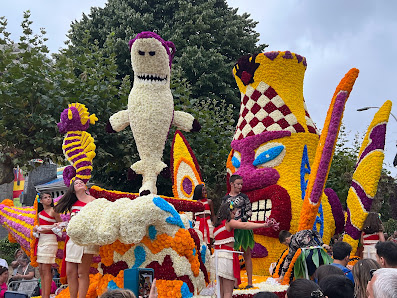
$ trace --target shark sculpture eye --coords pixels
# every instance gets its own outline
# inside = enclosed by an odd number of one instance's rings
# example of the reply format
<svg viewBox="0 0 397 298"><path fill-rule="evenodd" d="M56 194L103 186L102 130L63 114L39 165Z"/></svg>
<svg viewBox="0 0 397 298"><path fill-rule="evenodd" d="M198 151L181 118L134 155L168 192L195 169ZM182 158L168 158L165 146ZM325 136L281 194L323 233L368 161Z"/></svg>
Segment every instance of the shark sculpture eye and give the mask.
<svg viewBox="0 0 397 298"><path fill-rule="evenodd" d="M155 55L155 51L150 51L149 54L150 56L154 56Z"/></svg>
<svg viewBox="0 0 397 298"><path fill-rule="evenodd" d="M145 54L145 52L143 51L139 51L141 50L138 51L139 55L144 56Z"/></svg>
<svg viewBox="0 0 397 298"><path fill-rule="evenodd" d="M279 143L270 143L262 145L256 150L255 154L255 158L253 164L253 165L257 167L274 167L280 164L282 161L285 155L286 151L284 145L283 145Z"/></svg>
<svg viewBox="0 0 397 298"><path fill-rule="evenodd" d="M235 168L239 168L241 163L241 155L238 151L234 151L232 159L232 164Z"/></svg>

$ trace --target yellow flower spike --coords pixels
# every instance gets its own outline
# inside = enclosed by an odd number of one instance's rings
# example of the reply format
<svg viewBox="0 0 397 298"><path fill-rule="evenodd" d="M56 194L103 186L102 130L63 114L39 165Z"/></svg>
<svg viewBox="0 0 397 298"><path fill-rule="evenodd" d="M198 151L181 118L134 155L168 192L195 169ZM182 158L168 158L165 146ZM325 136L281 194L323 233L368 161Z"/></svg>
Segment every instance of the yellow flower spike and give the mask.
<svg viewBox="0 0 397 298"><path fill-rule="evenodd" d="M384 156L383 152L385 139L386 127L391 110L392 105L391 101L386 101L375 115L367 131L360 149L358 160L355 171L352 178L352 185L349 190L347 200L348 213L350 216L346 218L345 233L343 241L347 242L352 245L352 249L351 256L355 256L361 231L365 220L372 204L373 197L375 196L382 168Z"/></svg>

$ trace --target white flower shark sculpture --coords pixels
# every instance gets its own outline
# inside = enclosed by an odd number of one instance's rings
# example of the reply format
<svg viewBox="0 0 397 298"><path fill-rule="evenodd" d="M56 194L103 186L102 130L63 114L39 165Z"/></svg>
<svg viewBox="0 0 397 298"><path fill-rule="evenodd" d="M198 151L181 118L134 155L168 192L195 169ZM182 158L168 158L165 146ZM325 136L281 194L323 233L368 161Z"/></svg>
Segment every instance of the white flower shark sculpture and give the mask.
<svg viewBox="0 0 397 298"><path fill-rule="evenodd" d="M175 125L178 129L185 131L199 131L201 127L197 120L190 114L180 111L174 111L173 97L170 88L170 77L172 60L176 49L172 42L163 40L160 36L152 32L142 32L129 42L131 57L131 62L134 73L134 83L128 99L128 109L120 111L110 117L107 128L107 132L118 132L130 125L137 147L140 159L130 167L134 172L143 176L142 186L139 191L140 195L157 194L156 182L158 174L168 166L162 160L163 151L169 131L171 125Z"/></svg>

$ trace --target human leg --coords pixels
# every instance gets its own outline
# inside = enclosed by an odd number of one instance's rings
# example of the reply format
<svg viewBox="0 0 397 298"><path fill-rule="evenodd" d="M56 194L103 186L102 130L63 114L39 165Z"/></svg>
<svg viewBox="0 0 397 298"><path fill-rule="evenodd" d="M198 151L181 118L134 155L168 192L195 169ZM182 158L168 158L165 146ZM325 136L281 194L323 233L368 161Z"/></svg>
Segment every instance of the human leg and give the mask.
<svg viewBox="0 0 397 298"><path fill-rule="evenodd" d="M246 250L243 250L244 254L243 253L245 263L246 273L247 271L248 282L248 286L252 286L253 284L252 278L253 272L253 268L251 254L251 248L249 247L248 246Z"/></svg>
<svg viewBox="0 0 397 298"><path fill-rule="evenodd" d="M66 262L66 272L68 283L70 295L71 298L77 298L78 291L79 287L78 270L78 263ZM81 296L84 297L86 296Z"/></svg>
<svg viewBox="0 0 397 298"><path fill-rule="evenodd" d="M223 298L232 298L234 286L234 280L230 280L225 278L223 278Z"/></svg>
<svg viewBox="0 0 397 298"><path fill-rule="evenodd" d="M85 297L89 287L89 272L93 257L93 254L83 254L81 261L81 264L78 264L78 283L79 283L78 287L79 297Z"/></svg>
<svg viewBox="0 0 397 298"><path fill-rule="evenodd" d="M42 298L48 298L50 297L51 289L52 278L51 269L52 264L40 264L42 268L41 280L42 286Z"/></svg>

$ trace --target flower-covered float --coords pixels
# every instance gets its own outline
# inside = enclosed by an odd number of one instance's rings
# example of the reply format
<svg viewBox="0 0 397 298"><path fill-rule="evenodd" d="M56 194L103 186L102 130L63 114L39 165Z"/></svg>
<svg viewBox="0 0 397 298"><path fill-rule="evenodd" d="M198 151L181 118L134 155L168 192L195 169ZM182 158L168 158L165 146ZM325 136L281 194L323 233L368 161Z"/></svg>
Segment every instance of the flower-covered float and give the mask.
<svg viewBox="0 0 397 298"><path fill-rule="evenodd" d="M192 228L188 216L189 212L203 211L203 204L191 200L195 185L202 183L199 164L186 140L178 130L174 137L171 154L171 166L174 198L155 194L157 176L164 166L161 160L165 140L171 123L186 131L198 130L199 126L191 115L174 111L169 94L170 67L174 50L170 42L166 42L153 33L145 32L130 42L132 62L135 74L134 86L130 95L128 109L117 113L109 119L108 131L119 131L130 125L136 141L141 160L132 166L134 171L146 177L138 195L93 186L89 192L98 199L89 204L69 222L68 234L78 244L101 244L100 255L93 260L88 297L98 297L108 288L124 287L124 269L140 267L154 268L159 297L195 297L214 277L210 263L210 252L202 240L202 235ZM234 173L244 176L244 191L253 204L253 221L262 222L267 217L273 218L280 223L280 228L294 233L301 229L316 229L327 243L334 233L343 231L345 222L340 202L334 191L324 188L332 158L345 103L358 73L356 69L350 70L335 91L321 137L310 117L303 98L303 77L307 66L305 57L287 51L266 53L240 58L233 71L242 96L240 114L227 163L227 177ZM376 116L364 141L348 201L349 212L346 225L346 239L353 244L365 218L375 191L379 175L375 172L369 179L362 174L369 168L381 169L386 124L392 103L387 103ZM92 138L83 132L98 119L77 103L69 106L63 117L65 122L78 119L65 137L64 152L74 167L65 173L68 182L79 174L87 181L90 177L95 148ZM282 297L286 287L266 282L270 264L277 261L274 278L286 254L277 239L278 231L258 230L254 238L256 242L253 252L255 288L250 290L236 290L235 297L250 297L259 290L278 291ZM0 223L8 229L10 240L20 244L29 255L34 243L31 232L36 220L36 207L14 207L11 201L0 202ZM60 236L57 263L60 267L65 239ZM160 112L158 103L150 101L159 94L167 104ZM145 102L136 102L137 90L143 94ZM288 283L293 271L293 261L284 282ZM69 137L76 139L77 147L65 148L71 144ZM60 292L59 297L68 297L68 289ZM139 115L132 114L139 108ZM145 125L150 125L150 134Z"/></svg>

